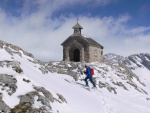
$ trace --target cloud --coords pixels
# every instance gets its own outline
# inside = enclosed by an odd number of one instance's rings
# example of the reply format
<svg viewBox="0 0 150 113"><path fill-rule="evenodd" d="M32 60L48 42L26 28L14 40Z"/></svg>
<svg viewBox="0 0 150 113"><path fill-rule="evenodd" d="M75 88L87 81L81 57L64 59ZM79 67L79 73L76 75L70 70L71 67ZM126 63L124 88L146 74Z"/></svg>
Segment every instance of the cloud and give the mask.
<svg viewBox="0 0 150 113"><path fill-rule="evenodd" d="M2 8L0 11L1 18L0 19L0 40L2 40L16 45L27 51L32 53L38 59L45 61L57 60L61 61L63 57L62 53L63 49L61 43L69 36L73 34L72 26L76 25L76 15L70 14L67 17L63 15L58 17L53 18L52 15L57 10L68 4L73 4L77 2L73 1L64 0L59 3L58 7L56 3L59 0L51 0L51 2L48 0L40 0L34 4L34 0L29 5L29 0L26 0L23 6L21 10L20 8L21 15L17 17L18 16L8 15ZM150 28L141 26L139 27L131 28L125 24L133 18L129 15L125 14L117 18L111 17L94 17L83 15L79 15L79 22L84 29L82 30L82 34L86 35L92 38L104 46L104 53L114 53L126 56L131 54L145 52L149 52L150 47L149 42L150 44L150 34L149 32ZM101 2L101 0L97 0L96 2ZM104 1L107 2L111 2L108 0ZM36 9L32 9L31 6L33 7ZM87 0L90 1L92 0Z"/></svg>

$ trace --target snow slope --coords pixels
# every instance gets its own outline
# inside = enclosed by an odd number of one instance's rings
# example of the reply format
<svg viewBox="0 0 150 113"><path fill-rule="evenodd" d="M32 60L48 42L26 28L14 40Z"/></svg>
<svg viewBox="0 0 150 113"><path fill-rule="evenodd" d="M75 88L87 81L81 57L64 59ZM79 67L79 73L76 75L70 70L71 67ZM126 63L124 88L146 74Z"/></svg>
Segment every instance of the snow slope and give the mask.
<svg viewBox="0 0 150 113"><path fill-rule="evenodd" d="M13 45L1 41L0 43L3 43L0 49L0 75L4 74L11 75L17 80L16 84L17 88L13 94L9 95L7 87L5 87L3 91L1 87L7 84L3 83L0 87L0 91L3 95L2 99L12 110L16 105L20 104L21 99L19 97L20 95L24 95L28 93L37 90L33 87L44 87L46 91L49 91L53 96L54 102L50 101L44 94L43 92L38 92L42 97L46 98L51 107L51 110L47 104L43 104L42 101L38 101L39 96L34 96L34 100L32 104L32 108L40 108L45 105L48 111L41 111L44 113L52 112L53 113L150 113L150 81L148 80L150 71L145 69L145 68L133 71L122 65L115 62L114 63L108 62L110 61L99 63L92 63L89 65L95 69L94 81L95 80L97 85L97 89L91 89L92 85L93 84L89 83L90 87L90 91L84 88L83 85L85 84L83 80L85 76L79 73L84 69L84 64L79 63L59 62L53 62L45 63L37 60L30 54L22 50L21 48L17 49L13 47ZM15 70L20 68L24 72L19 73ZM61 94L64 98L59 98L61 97L57 94ZM25 82L26 80L30 80L30 82ZM2 84L2 78L0 81Z"/></svg>

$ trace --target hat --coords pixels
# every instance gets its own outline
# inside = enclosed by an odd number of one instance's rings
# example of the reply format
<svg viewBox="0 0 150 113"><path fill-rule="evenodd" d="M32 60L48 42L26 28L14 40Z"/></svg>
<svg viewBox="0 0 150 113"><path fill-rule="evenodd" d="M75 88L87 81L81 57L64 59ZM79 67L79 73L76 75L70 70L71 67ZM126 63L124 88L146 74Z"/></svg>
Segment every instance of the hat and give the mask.
<svg viewBox="0 0 150 113"><path fill-rule="evenodd" d="M85 67L88 67L87 63L86 65L85 63Z"/></svg>

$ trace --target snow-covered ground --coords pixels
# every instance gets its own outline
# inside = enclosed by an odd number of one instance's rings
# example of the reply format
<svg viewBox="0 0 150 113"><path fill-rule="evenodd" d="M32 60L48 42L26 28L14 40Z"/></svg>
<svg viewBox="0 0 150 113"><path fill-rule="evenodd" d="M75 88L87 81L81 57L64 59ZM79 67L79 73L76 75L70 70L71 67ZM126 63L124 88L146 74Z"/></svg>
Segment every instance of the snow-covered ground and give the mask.
<svg viewBox="0 0 150 113"><path fill-rule="evenodd" d="M41 64L35 59L31 57L26 55L20 49L21 56L15 53L17 51L11 48L12 47L6 46L13 51L13 55L10 54L4 49L5 45L0 50L0 61L3 62L0 66L0 74L5 74L12 75L17 81L17 88L16 92L11 95L7 95L7 89L2 90L2 86L0 86L0 92L4 94L2 99L11 109L18 105L21 99L17 96L24 95L30 91L35 91L34 86L44 87L47 90L57 99L59 100L57 94L61 94L66 100L66 102L59 102L57 101L53 102L49 102L52 108L51 112L54 113L150 113L150 72L147 68L138 68L132 71L134 72L129 72L123 67L116 63L112 64L106 63L105 62L101 63L91 63L90 65L95 69L95 73L94 78L96 81L97 89L91 89L92 85L93 84L89 83L90 87L90 91L86 89L83 85L85 85L84 79L85 75L81 75L78 71L78 68L73 69L72 71L77 72L78 80L75 81L74 77L66 74L60 74L53 72L48 71L44 75L40 68L44 68L45 65ZM11 65L9 67L5 61L12 61L19 62L18 66L19 65L23 72L19 73L14 70ZM38 108L43 105L39 102L37 97L34 97L35 100L31 107ZM60 62L53 62L52 65L55 66L59 65ZM80 65L79 67L83 67L81 66L85 64L78 64L74 63L74 65ZM23 79L31 81L29 82L24 82ZM69 64L70 69L73 65ZM43 96L40 92L39 94ZM141 84L144 83L145 85Z"/></svg>

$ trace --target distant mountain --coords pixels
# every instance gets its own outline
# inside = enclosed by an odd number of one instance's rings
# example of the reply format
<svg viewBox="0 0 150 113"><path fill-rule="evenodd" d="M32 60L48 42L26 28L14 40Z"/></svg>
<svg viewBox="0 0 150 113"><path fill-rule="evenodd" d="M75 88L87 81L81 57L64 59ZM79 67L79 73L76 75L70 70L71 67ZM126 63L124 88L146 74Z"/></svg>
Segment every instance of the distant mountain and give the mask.
<svg viewBox="0 0 150 113"><path fill-rule="evenodd" d="M104 61L100 63L89 63L90 67L94 68L95 75L93 77L97 87L97 89L92 89L92 85L89 81L89 87L90 88L86 89L84 79L87 76L83 74L85 63L75 62L63 62L65 61L55 62L52 61L48 62L43 62L34 58L32 54L25 51L19 47L12 44L6 42L0 41L0 112L9 113L129 113L133 112L138 113L150 113L150 73L149 67L150 61L150 54L145 54L133 55L126 58L115 54L110 54L104 55Z"/></svg>
<svg viewBox="0 0 150 113"><path fill-rule="evenodd" d="M122 63L125 59L125 57L112 53L107 53L109 54L105 54L104 57L104 61L117 62L121 62Z"/></svg>
<svg viewBox="0 0 150 113"><path fill-rule="evenodd" d="M104 56L104 61L108 61L113 62L121 63L131 68L132 69L134 69L138 67L139 68L145 67L146 68L149 70L150 70L150 54L148 53L143 53L131 55L127 57L124 57L113 53L109 53L105 55Z"/></svg>
<svg viewBox="0 0 150 113"><path fill-rule="evenodd" d="M144 67L145 67L150 70L150 54L146 53L141 53L139 54L135 54L128 57L127 58L124 62L125 62L125 64L133 69L137 67L141 68Z"/></svg>

